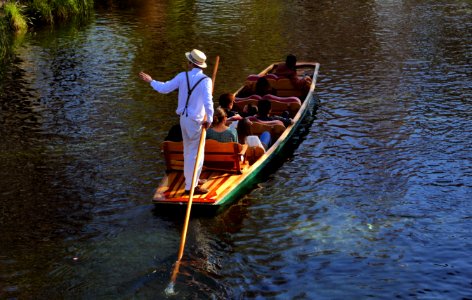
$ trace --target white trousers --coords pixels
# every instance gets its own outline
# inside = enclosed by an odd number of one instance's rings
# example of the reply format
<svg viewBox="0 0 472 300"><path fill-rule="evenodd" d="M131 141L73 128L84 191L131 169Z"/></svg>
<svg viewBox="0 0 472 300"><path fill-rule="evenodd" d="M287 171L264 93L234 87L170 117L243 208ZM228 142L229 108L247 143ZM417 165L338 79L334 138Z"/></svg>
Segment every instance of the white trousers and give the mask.
<svg viewBox="0 0 472 300"><path fill-rule="evenodd" d="M185 114L180 117L180 123L182 132L184 153L184 168L185 186L185 190L189 190L191 189L193 173L195 165L202 128L201 123L190 118L185 116ZM195 186L197 186L197 182L200 176L202 170L203 162L203 152L197 165L198 170L196 174L195 181Z"/></svg>

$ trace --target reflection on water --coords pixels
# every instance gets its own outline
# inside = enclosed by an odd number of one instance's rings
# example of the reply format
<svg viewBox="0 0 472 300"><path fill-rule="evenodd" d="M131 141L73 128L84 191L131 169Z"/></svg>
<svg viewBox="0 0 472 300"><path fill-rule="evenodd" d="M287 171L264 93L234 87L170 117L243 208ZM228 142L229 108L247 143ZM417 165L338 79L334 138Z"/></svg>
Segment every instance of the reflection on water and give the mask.
<svg viewBox="0 0 472 300"><path fill-rule="evenodd" d="M182 215L152 207L150 197L165 168L158 148L170 125L175 122L175 94L158 95L135 76L141 69L164 81L182 69L185 51L197 47L208 53L210 71L216 54L221 57L214 95L237 89L243 78L292 52L302 60L318 60L321 66L317 97L321 103L296 149L279 168L247 196L218 216L192 218L183 264L176 284L177 298L290 298L310 299L379 298L471 298L471 264L467 257L471 246L470 196L472 188L471 125L471 4L467 1L411 1L407 2L369 1L353 6L348 0L311 2L261 1L155 1L140 0L100 9L88 24L41 30L27 34L14 54L14 60L0 68L0 288L0 298L163 298L179 245Z"/></svg>

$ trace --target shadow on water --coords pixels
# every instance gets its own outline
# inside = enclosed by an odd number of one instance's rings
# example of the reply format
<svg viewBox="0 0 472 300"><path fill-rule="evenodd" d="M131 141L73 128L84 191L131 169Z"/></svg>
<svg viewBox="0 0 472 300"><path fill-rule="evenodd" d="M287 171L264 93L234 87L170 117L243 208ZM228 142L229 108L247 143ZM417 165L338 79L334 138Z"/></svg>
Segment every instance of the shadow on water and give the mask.
<svg viewBox="0 0 472 300"><path fill-rule="evenodd" d="M228 288L221 281L220 269L224 268L221 262L226 253L232 253L230 240L227 236L239 231L243 227L243 222L248 213L247 209L250 204L250 197L246 196L216 215L212 214L192 214L189 226L185 251L180 266L174 289L178 299L195 298L208 298L210 294L214 299L227 299L231 293ZM133 278L120 282L117 291L122 297L167 297L165 290L169 285L177 257L178 244L175 244L175 249L164 257L154 256L152 263L148 263L146 268L137 272ZM181 229L183 225L185 210L181 209L171 209L159 210L154 207L151 212L159 223L164 222L170 224L172 228Z"/></svg>

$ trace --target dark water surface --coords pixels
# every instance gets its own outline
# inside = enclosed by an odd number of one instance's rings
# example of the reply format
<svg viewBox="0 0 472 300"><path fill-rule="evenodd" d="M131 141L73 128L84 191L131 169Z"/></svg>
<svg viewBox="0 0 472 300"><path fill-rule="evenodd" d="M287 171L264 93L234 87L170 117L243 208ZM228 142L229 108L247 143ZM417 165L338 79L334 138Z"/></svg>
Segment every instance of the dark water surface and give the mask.
<svg viewBox="0 0 472 300"><path fill-rule="evenodd" d="M172 299L367 299L472 299L472 43L472 2L465 1L138 1L131 6L100 10L85 24L35 31L16 39L15 59L0 67L0 298L135 299L163 299L177 254L183 217L155 209L149 200L165 169L159 146L169 128L175 121L176 94L159 95L138 79L137 74L141 69L164 81L184 67L184 52L196 47L207 52L212 69L215 54L221 57L215 94L236 90L244 77L293 52L301 60L321 62L317 97L321 104L300 145L280 168L244 198L214 218L196 217L191 222L184 261Z"/></svg>

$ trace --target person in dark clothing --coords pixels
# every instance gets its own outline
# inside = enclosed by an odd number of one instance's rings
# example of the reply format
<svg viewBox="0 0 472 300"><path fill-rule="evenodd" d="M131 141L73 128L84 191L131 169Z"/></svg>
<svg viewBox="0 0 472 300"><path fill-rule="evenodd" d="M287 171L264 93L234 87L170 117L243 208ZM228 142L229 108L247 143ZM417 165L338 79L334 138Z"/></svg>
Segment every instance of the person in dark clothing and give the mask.
<svg viewBox="0 0 472 300"><path fill-rule="evenodd" d="M182 133L180 124L174 124L169 131L167 136L165 137L165 141L179 142L183 141Z"/></svg>
<svg viewBox="0 0 472 300"><path fill-rule="evenodd" d="M245 117L254 116L258 113L258 109L256 105L250 103L246 105L245 105L243 109L242 116Z"/></svg>
<svg viewBox="0 0 472 300"><path fill-rule="evenodd" d="M313 80L307 76L303 78L299 78L297 74L296 66L297 62L297 57L292 54L287 55L285 63L278 64L273 73L280 77L284 77L288 78L292 82L293 86L304 91L308 91L310 85Z"/></svg>
<svg viewBox="0 0 472 300"><path fill-rule="evenodd" d="M275 96L275 91L271 86L268 80L264 77L260 77L256 82L255 89L255 94L260 96L262 97L268 94L274 94Z"/></svg>
<svg viewBox="0 0 472 300"><path fill-rule="evenodd" d="M256 116L258 120L265 121L269 121L278 120L283 122L283 123L286 127L292 124L293 124L293 120L290 118L288 118L280 116L270 116L271 108L271 103L268 99L263 99L258 101L258 113Z"/></svg>
<svg viewBox="0 0 472 300"><path fill-rule="evenodd" d="M285 64L283 63L279 64L276 68L274 74L278 76L283 76L291 79L297 77L296 66L296 64L297 60L295 56L291 54L289 54L286 58Z"/></svg>

